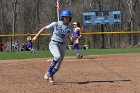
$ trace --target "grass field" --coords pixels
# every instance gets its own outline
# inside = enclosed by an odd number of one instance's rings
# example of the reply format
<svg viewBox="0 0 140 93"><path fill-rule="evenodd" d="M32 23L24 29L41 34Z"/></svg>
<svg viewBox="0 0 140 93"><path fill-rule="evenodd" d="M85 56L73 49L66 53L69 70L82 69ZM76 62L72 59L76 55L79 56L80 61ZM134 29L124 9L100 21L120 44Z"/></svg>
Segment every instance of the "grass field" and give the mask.
<svg viewBox="0 0 140 93"><path fill-rule="evenodd" d="M35 54L28 52L30 51L18 52L0 52L0 60L15 59L22 59L37 58L41 58L52 57L52 56L49 50L44 50L46 51L36 51L36 53L33 53ZM97 49L81 50L81 51L84 56L87 55L94 55L109 54L116 54L131 53L140 53L140 48L115 48L111 49ZM74 51L71 50L67 50L66 52L66 56L74 56L76 55Z"/></svg>

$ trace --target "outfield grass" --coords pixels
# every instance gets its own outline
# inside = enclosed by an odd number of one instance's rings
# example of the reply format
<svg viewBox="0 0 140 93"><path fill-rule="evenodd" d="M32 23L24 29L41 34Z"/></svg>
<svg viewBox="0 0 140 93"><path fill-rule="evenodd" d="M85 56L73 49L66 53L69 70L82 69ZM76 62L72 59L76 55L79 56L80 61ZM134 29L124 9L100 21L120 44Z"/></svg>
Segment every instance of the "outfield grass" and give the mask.
<svg viewBox="0 0 140 93"><path fill-rule="evenodd" d="M27 51L21 52L0 52L0 60L16 59L22 59L37 58L43 58L52 57L52 56L49 50L44 50L46 51L36 51L36 53L34 54ZM95 55L110 54L116 54L131 53L140 53L140 48L116 48L112 49L93 49L85 50L81 50L81 53L84 55ZM72 50L67 50L66 52L66 56L74 56L76 55L74 51Z"/></svg>

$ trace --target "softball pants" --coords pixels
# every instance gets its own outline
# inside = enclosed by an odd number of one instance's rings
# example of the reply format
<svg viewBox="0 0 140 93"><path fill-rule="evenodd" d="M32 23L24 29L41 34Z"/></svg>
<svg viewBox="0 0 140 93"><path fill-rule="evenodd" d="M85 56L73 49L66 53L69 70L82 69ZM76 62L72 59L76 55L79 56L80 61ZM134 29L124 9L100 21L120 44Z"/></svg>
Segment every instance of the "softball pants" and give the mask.
<svg viewBox="0 0 140 93"><path fill-rule="evenodd" d="M48 70L48 71L51 77L52 76L59 70L59 69L64 58L66 47L66 45L58 42L51 41L49 45L50 52L52 53L53 57L54 57L50 66Z"/></svg>

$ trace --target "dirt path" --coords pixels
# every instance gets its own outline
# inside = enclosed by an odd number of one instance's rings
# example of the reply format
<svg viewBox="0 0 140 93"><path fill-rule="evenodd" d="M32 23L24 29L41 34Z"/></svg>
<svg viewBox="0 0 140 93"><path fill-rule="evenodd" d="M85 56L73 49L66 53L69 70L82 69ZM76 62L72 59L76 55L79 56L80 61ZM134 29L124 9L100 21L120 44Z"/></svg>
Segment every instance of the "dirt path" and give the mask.
<svg viewBox="0 0 140 93"><path fill-rule="evenodd" d="M32 59L16 60L0 60L0 93L140 93L140 53L137 53L133 54L121 54L113 55L87 56L82 59L76 59L71 57L67 57L65 58L61 68L57 74L56 72L55 79L57 83L56 85L51 85L48 81L44 80L43 76L50 64L50 60L48 63L47 58Z"/></svg>

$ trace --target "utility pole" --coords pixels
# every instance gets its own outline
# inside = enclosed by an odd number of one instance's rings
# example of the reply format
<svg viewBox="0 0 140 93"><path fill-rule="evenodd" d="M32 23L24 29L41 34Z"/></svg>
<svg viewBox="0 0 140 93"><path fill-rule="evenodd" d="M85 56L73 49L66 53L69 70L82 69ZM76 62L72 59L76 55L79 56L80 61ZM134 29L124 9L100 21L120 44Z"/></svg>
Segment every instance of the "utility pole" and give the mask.
<svg viewBox="0 0 140 93"><path fill-rule="evenodd" d="M12 27L12 31L11 44L11 52L12 50L12 44L14 40L15 42L15 37L12 35L15 35L15 29L16 17L16 10L17 0L14 0L13 5L12 3L13 7L13 18Z"/></svg>
<svg viewBox="0 0 140 93"><path fill-rule="evenodd" d="M97 0L97 2L99 6L99 10L100 14L98 15L103 16L103 6L102 8L100 0ZM105 37L103 33L102 35L102 39L103 45L102 43L102 48L105 48ZM101 24L101 31L104 32L104 26L105 25Z"/></svg>
<svg viewBox="0 0 140 93"><path fill-rule="evenodd" d="M129 14L130 15L129 20L129 24L130 28L129 29L131 33L133 30L133 0L129 0L127 1ZM132 33L130 37L130 43L132 47L134 44L134 37Z"/></svg>

